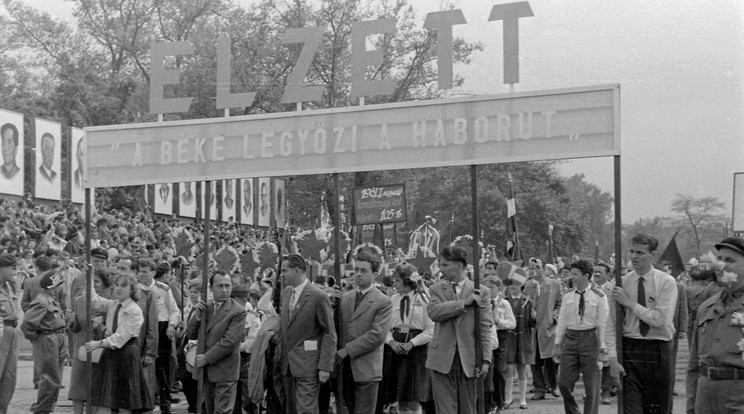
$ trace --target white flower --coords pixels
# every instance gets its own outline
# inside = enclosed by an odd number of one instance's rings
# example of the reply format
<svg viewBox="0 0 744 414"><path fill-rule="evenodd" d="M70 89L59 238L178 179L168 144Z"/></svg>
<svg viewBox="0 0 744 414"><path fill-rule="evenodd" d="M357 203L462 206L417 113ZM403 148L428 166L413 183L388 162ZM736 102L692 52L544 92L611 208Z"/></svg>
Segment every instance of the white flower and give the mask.
<svg viewBox="0 0 744 414"><path fill-rule="evenodd" d="M413 272L409 278L410 280L414 282L417 282L422 279L421 278L420 274L417 272Z"/></svg>
<svg viewBox="0 0 744 414"><path fill-rule="evenodd" d="M744 313L740 312L734 312L732 315L731 325L742 326L744 326Z"/></svg>
<svg viewBox="0 0 744 414"><path fill-rule="evenodd" d="M720 278L720 282L729 285L737 281L738 277L737 273L723 271L723 272Z"/></svg>

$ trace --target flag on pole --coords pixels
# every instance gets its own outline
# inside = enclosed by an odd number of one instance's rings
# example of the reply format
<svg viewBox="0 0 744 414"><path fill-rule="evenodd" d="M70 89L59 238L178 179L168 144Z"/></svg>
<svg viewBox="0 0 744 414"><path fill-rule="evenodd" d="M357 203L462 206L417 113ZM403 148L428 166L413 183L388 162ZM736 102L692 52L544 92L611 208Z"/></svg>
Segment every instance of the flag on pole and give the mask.
<svg viewBox="0 0 744 414"><path fill-rule="evenodd" d="M679 231L679 229L674 235L659 258L657 263L664 261L669 261L671 264L671 275L675 277L684 271L684 263L681 257L676 241L676 237Z"/></svg>
<svg viewBox="0 0 744 414"><path fill-rule="evenodd" d="M512 182L512 178L510 173L508 173L509 187L509 197L507 200L507 240L506 244L507 248L507 257L510 257L510 261L521 260L524 264L524 260L518 238L518 229L516 215L516 205Z"/></svg>

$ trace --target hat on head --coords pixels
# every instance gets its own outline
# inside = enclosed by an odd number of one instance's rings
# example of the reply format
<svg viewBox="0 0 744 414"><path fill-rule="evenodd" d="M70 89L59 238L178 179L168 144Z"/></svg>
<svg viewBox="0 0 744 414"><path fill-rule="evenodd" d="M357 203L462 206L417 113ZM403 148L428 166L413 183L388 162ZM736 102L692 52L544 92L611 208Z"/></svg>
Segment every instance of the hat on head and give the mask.
<svg viewBox="0 0 744 414"><path fill-rule="evenodd" d="M744 240L740 238L736 237L729 237L714 245L717 250L725 248L731 249L744 256Z"/></svg>
<svg viewBox="0 0 744 414"><path fill-rule="evenodd" d="M104 249L98 247L91 250L91 256L93 257L100 258L106 260L108 260L109 256L108 252Z"/></svg>
<svg viewBox="0 0 744 414"><path fill-rule="evenodd" d="M59 273L54 271L49 271L43 275L40 281L40 287L44 289L50 289L55 287L64 282L63 276Z"/></svg>
<svg viewBox="0 0 744 414"><path fill-rule="evenodd" d="M555 276L556 274L557 276L558 272L557 268L555 265L551 264L545 264L545 268L551 270Z"/></svg>
<svg viewBox="0 0 744 414"><path fill-rule="evenodd" d="M0 254L0 267L13 267L15 266L17 261L16 260L15 256L7 253L2 253L4 254Z"/></svg>

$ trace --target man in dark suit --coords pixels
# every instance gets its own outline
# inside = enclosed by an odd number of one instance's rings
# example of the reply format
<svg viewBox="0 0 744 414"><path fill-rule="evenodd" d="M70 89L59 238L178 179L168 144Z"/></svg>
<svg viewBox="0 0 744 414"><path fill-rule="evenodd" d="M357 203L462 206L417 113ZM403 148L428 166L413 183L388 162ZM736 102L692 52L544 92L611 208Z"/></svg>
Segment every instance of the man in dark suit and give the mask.
<svg viewBox="0 0 744 414"><path fill-rule="evenodd" d="M429 317L436 323L433 337L429 344L426 365L432 372L432 391L437 413L467 414L476 413L476 377L482 377L487 374L491 360L490 327L493 323L490 305L490 289L475 290L473 282L466 278L467 252L459 246L448 246L440 252L439 264L443 280L430 288L430 302L427 308ZM483 358L482 365L476 366L475 347L481 346ZM481 339L479 344L475 343L475 329L480 329ZM480 311L480 326L475 326L475 311Z"/></svg>
<svg viewBox="0 0 744 414"><path fill-rule="evenodd" d="M40 175L50 183L54 182L58 173L52 169L53 167L55 147L55 139L53 135L49 133L43 133L41 140L42 165L38 168Z"/></svg>
<svg viewBox="0 0 744 414"><path fill-rule="evenodd" d="M189 339L197 339L200 325L204 314L204 321L207 325L205 340L206 344L205 353L195 355L195 367L205 369L203 400L208 414L227 414L233 412L240 367L239 347L244 335L244 327L246 316L246 309L230 297L232 286L231 278L222 271L218 271L210 278L210 286L214 299L206 304L200 301L194 308L194 313L188 324L186 334Z"/></svg>
<svg viewBox="0 0 744 414"><path fill-rule="evenodd" d="M343 400L350 414L371 414L375 412L379 382L382 377L383 345L390 327L392 307L391 299L375 287L374 283L380 267L380 258L370 252L364 251L357 255L354 265L354 278L357 288L347 293L342 297L340 322L341 330L341 349L336 352L336 364L340 365L343 384Z"/></svg>
<svg viewBox="0 0 744 414"><path fill-rule="evenodd" d="M309 282L306 273L306 261L297 254L284 257L282 261L281 272L286 287L282 296L281 321L281 371L284 379L286 400L285 412L291 414L318 414L318 396L320 384L327 381L334 366L334 356L336 349L336 336L331 305L327 294L321 289Z"/></svg>

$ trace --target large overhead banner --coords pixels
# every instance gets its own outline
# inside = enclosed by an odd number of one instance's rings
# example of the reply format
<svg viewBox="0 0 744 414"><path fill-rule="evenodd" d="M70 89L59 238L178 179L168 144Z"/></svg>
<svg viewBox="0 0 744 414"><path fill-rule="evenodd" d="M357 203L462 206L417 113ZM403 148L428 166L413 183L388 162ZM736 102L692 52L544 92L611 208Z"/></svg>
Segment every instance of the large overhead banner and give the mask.
<svg viewBox="0 0 744 414"><path fill-rule="evenodd" d="M412 102L251 116L87 128L88 186L104 187L187 180L211 180L248 177L293 175L427 167L608 156L619 155L619 85L610 85L559 90Z"/></svg>
<svg viewBox="0 0 744 414"><path fill-rule="evenodd" d="M36 174L35 197L44 199L55 200L61 200L61 124L36 118L35 121L35 132Z"/></svg>
<svg viewBox="0 0 744 414"><path fill-rule="evenodd" d="M0 165L0 194L8 194L22 196L24 195L24 128L23 115L21 114L0 109L0 150L2 157L2 165Z"/></svg>
<svg viewBox="0 0 744 414"><path fill-rule="evenodd" d="M71 173L71 200L75 203L84 203L84 152L85 148L84 137L84 130L77 128L71 128L71 152L72 156Z"/></svg>

